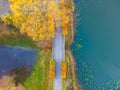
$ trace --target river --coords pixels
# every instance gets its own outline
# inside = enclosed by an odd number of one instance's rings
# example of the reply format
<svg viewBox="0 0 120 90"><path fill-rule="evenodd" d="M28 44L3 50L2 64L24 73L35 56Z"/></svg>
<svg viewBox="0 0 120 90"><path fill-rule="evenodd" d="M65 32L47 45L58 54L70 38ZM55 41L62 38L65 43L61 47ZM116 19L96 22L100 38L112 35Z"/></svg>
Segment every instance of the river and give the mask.
<svg viewBox="0 0 120 90"><path fill-rule="evenodd" d="M120 90L120 0L75 0L76 10L75 9L75 14L80 14L80 16L76 16L77 20L80 20L80 23L76 25L76 31L73 44L71 45L71 49L77 64L76 63L77 72L77 76L81 85L83 85L84 90ZM82 45L82 49L81 47Z"/></svg>

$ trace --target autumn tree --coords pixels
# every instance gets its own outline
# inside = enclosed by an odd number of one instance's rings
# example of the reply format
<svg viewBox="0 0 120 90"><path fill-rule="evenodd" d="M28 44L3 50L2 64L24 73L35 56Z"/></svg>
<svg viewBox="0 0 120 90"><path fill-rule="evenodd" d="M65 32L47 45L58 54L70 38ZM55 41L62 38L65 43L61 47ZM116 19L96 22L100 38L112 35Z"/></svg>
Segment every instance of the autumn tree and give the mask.
<svg viewBox="0 0 120 90"><path fill-rule="evenodd" d="M71 24L71 20L72 16L71 14L73 11L73 9L69 7L73 5L71 4L65 3L65 0L61 0L62 2L58 1L60 2L60 5L53 0L8 0L10 3L10 8L12 12L12 13L5 16L4 19L5 23L8 24L8 25L12 23L14 25L18 28L19 28L21 33L25 33L29 36L34 40L37 41L47 39L49 39L55 35L55 27L62 26L63 35L67 35L69 27L69 24Z"/></svg>
<svg viewBox="0 0 120 90"><path fill-rule="evenodd" d="M71 32L69 30L72 23L73 23L72 18L73 20L73 15L72 15L74 10L74 6L72 0L71 1L67 0L62 0L61 5L62 6L61 9L62 25L62 27L63 35L67 35L69 33L67 32ZM67 3L67 1L68 1L68 2ZM72 27L73 27L73 26L72 25Z"/></svg>
<svg viewBox="0 0 120 90"><path fill-rule="evenodd" d="M34 40L37 41L47 39L49 39L54 36L55 32L55 26L58 24L54 21L60 20L61 16L61 12L57 5L54 1L55 0L9 0L10 4L10 8L12 12L12 13L5 16L4 19L5 23L9 25L11 23L12 23L18 28L19 28L21 33L25 33L29 36Z"/></svg>

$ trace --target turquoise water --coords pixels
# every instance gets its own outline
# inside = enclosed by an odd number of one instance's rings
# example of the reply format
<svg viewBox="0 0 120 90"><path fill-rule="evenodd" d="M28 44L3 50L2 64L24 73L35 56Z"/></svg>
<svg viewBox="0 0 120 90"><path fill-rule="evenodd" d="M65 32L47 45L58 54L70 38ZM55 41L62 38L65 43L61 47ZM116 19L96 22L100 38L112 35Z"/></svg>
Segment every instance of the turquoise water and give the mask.
<svg viewBox="0 0 120 90"><path fill-rule="evenodd" d="M76 32L73 44L71 45L71 49L73 53L75 59L77 63L76 67L77 69L77 76L80 82L85 90L120 90L120 0L75 0L76 7L75 14L80 14L80 16L77 16L76 19L81 21L76 25ZM82 49L81 47L82 45Z"/></svg>
<svg viewBox="0 0 120 90"><path fill-rule="evenodd" d="M19 69L24 66L27 67L32 68L34 65L38 57L38 51L39 50L25 47L17 47L3 46L4 47L0 47L0 77L6 74L12 70L17 68Z"/></svg>

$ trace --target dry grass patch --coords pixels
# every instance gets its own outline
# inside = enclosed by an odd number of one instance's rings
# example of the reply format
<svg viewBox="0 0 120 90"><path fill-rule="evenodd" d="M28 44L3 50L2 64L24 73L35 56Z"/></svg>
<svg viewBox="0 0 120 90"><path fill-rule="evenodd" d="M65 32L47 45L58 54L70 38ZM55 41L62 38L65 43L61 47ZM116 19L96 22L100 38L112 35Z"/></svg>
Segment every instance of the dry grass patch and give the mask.
<svg viewBox="0 0 120 90"><path fill-rule="evenodd" d="M24 90L24 87L20 84L19 84L16 86L15 84L14 77L6 75L0 78L0 90Z"/></svg>

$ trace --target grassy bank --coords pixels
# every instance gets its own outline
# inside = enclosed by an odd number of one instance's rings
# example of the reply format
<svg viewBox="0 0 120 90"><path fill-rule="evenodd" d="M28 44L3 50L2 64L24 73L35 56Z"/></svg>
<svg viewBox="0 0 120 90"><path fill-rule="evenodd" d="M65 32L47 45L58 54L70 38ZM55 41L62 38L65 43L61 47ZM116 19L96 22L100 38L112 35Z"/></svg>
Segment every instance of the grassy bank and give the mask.
<svg viewBox="0 0 120 90"><path fill-rule="evenodd" d="M52 51L49 49L44 49L40 51L40 57L38 59L38 61L37 61L31 74L24 82L23 85L25 88L25 90L53 90L54 84L53 84L54 82L53 81L49 79L49 69L50 65L49 62L51 58ZM62 86L62 90L81 90L81 88L78 84L75 71L75 63L72 55L70 51L71 50L66 50L66 59L68 63L67 78L65 79L63 79Z"/></svg>
<svg viewBox="0 0 120 90"><path fill-rule="evenodd" d="M40 51L40 57L38 59L38 61L37 61L31 74L24 82L23 85L25 89L26 90L53 90L54 84L53 84L54 82L53 81L49 79L49 66L50 68L49 60L50 62L52 52L51 49L44 49ZM65 79L63 79L62 86L62 90L81 90L81 88L78 84L75 71L75 63L72 55L70 51L71 50L66 50L66 59L68 63L67 78Z"/></svg>
<svg viewBox="0 0 120 90"><path fill-rule="evenodd" d="M79 86L76 75L75 70L75 62L72 55L70 50L66 50L66 54L65 52L66 56L66 58L65 58L68 63L67 77L67 79L63 79L63 83L62 86L63 84L63 89L61 90L81 90L82 87Z"/></svg>
<svg viewBox="0 0 120 90"><path fill-rule="evenodd" d="M15 46L26 47L30 47L35 48L36 46L33 40L25 35L21 35L19 32L15 31L5 31L5 33L0 33L0 44L5 45Z"/></svg>
<svg viewBox="0 0 120 90"><path fill-rule="evenodd" d="M68 25L70 32L66 35L65 40L66 47L65 45L66 49L65 55L66 57L65 58L68 63L67 78L65 79L63 79L62 86L63 84L62 88L63 86L62 90L82 90L82 88L78 83L78 81L76 76L75 65L75 61L71 52L69 49L69 47L72 43L74 38L75 31L73 21L74 23L74 17L75 19L74 14L74 10L71 10L75 8L74 3L74 1L72 0L65 0L66 5L70 7L71 8L68 8L67 12L70 16L69 25Z"/></svg>
<svg viewBox="0 0 120 90"><path fill-rule="evenodd" d="M40 53L40 57L39 57L37 62L36 63L34 67L34 69L29 77L24 81L23 85L25 88L25 90L53 90L53 80L52 82L49 78L49 62L51 58L51 53L53 52L49 49L43 49L45 50L41 50Z"/></svg>

